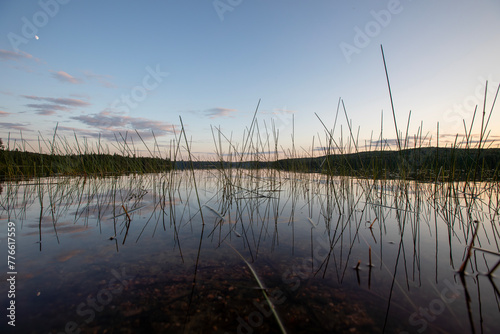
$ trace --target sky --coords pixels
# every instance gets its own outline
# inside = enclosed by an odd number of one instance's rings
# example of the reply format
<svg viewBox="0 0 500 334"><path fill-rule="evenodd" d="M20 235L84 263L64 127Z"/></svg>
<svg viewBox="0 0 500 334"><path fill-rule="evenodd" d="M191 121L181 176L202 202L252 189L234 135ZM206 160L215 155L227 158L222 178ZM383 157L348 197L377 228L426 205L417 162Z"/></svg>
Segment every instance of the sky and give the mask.
<svg viewBox="0 0 500 334"><path fill-rule="evenodd" d="M124 142L139 154L169 154L172 142L180 138L181 120L193 154L200 159L215 158L220 134L224 154L235 148L241 151L245 143L244 133L251 125L256 108L259 137L274 150L273 130L279 136L278 151L285 157L294 148L299 155L320 154L326 143L325 125L339 145L354 137L359 149L373 149L382 140L395 150L396 131L381 50L383 46L391 88L398 132L421 138L426 145L445 146L464 139L464 122L469 133L476 104L477 114L471 132L479 138L485 91L487 119L500 81L500 0L451 1L409 0L368 1L240 0L103 1L53 0L27 1L0 0L0 138L11 148L48 152L55 133L59 148L104 147L111 152L123 152ZM488 145L498 147L500 142L500 112L496 105L488 124Z"/></svg>

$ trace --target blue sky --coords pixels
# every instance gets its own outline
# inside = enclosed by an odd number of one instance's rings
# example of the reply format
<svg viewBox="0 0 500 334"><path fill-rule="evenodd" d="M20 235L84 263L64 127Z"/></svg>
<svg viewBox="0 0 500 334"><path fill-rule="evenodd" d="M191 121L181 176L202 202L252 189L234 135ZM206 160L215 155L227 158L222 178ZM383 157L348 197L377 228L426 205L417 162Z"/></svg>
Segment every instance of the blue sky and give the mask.
<svg viewBox="0 0 500 334"><path fill-rule="evenodd" d="M435 145L439 121L440 144L445 145L464 133L463 118L469 126L475 105L482 111L485 81L489 81L487 107L488 113L500 79L500 2L495 0L465 1L396 0L384 1L265 1L261 0L171 1L105 1L44 0L40 1L1 1L0 9L0 139L19 142L21 137L37 151L39 146L38 138L51 139L58 123L57 134L73 146L74 133L80 139L94 144L99 137L112 151L116 149L115 136L135 136L136 129L151 148L152 130L163 151L179 133L181 116L193 150L201 158L212 158L215 151L210 126L219 128L239 148L242 144L243 131L250 126L257 103L261 100L258 115L261 137L265 138L265 125L279 129L279 150L290 150L293 131L296 149L300 152L309 151L324 144L324 129L315 112L329 128L333 127L338 101L342 99L360 147L379 140L383 112L383 138L390 144L396 139L380 46L384 47L399 128L405 132L408 114L411 109L410 135L421 133ZM500 118L498 109L489 121L490 141L500 140ZM334 137L347 139L347 121L342 109L336 124ZM136 136L133 143L139 151L146 151ZM472 133L479 134L480 123L477 119Z"/></svg>

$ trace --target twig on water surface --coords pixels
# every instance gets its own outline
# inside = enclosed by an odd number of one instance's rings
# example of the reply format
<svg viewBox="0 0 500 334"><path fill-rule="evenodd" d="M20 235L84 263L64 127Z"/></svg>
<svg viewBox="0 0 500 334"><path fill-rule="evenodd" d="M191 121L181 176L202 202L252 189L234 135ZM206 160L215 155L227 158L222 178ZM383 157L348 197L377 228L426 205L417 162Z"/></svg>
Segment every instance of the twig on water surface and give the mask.
<svg viewBox="0 0 500 334"><path fill-rule="evenodd" d="M126 209L122 203L122 207L126 215L128 220L129 220L130 223L131 219L131 218L128 213Z"/></svg>
<svg viewBox="0 0 500 334"><path fill-rule="evenodd" d="M223 215L211 207L206 204L205 204L201 206L207 208L215 214L220 218L222 222L225 222L227 220L222 216ZM236 231L236 223L231 229L232 233L233 231L237 237L241 237L241 234ZM210 234L211 234L214 232L212 231ZM215 231L215 228L214 229Z"/></svg>
<svg viewBox="0 0 500 334"><path fill-rule="evenodd" d="M122 207L123 208L125 212L121 214L108 218L110 219L114 219L119 217L123 215L128 215L126 216L130 219L129 215L128 214L143 208L147 205L143 205L141 206L128 211L123 207L123 204Z"/></svg>
<svg viewBox="0 0 500 334"><path fill-rule="evenodd" d="M312 218L307 218L310 223L312 226L312 228L316 228L317 224L313 224L315 223L310 219Z"/></svg>
<svg viewBox="0 0 500 334"><path fill-rule="evenodd" d="M241 234L240 233L236 231L236 224L232 229L232 230L235 234L237 237L241 237Z"/></svg>
<svg viewBox="0 0 500 334"><path fill-rule="evenodd" d="M206 207L207 208L214 213L223 221L225 221L224 217L218 212L217 211L206 204L202 205L202 207Z"/></svg>
<svg viewBox="0 0 500 334"><path fill-rule="evenodd" d="M369 229L373 229L372 228L374 224L377 219L376 217L371 224L370 223Z"/></svg>

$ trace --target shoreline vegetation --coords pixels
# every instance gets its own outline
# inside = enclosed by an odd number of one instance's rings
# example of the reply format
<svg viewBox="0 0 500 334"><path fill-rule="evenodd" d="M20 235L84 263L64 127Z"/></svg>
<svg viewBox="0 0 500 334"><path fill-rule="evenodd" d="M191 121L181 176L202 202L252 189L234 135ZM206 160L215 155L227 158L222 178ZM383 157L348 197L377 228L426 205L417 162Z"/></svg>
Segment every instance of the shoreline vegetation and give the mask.
<svg viewBox="0 0 500 334"><path fill-rule="evenodd" d="M151 173L172 170L172 162L168 159L145 157L126 156L115 154L81 154L59 155L45 154L22 151L16 151L0 150L0 180L9 180L36 177L59 176L79 176L92 175L97 176L114 175L118 175L130 173Z"/></svg>
<svg viewBox="0 0 500 334"><path fill-rule="evenodd" d="M339 176L348 176L377 179L407 179L425 181L440 181L444 182L461 181L500 181L500 149L496 148L483 149L479 150L450 148L431 148L416 148L397 151L370 151L346 154L333 154L310 158L293 158L273 161L221 162L200 162L194 163L194 168L272 168L285 171L308 172L315 172Z"/></svg>
<svg viewBox="0 0 500 334"><path fill-rule="evenodd" d="M133 173L143 174L188 169L226 169L231 168L260 169L267 168L286 171L307 172L314 172L340 176L348 176L377 179L399 179L448 182L459 181L500 181L500 148L479 149L428 147L399 150L369 151L346 154L333 154L314 157L289 158L270 161L191 161L187 160L173 161L167 158L126 156L115 154L80 154L58 155L45 154L14 150L0 150L0 180L11 180L35 177L58 176L94 176L117 175Z"/></svg>

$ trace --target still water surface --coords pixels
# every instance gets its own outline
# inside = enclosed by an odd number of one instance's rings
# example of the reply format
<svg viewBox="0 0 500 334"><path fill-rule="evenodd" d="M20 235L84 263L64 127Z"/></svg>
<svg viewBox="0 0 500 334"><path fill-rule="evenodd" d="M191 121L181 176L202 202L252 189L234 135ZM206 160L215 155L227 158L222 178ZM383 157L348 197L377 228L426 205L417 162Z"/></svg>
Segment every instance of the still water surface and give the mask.
<svg viewBox="0 0 500 334"><path fill-rule="evenodd" d="M261 170L205 170L100 178L46 178L2 184L0 234L2 254L7 254L7 224L14 221L16 227L16 328L7 325L8 284L1 284L2 318L0 328L2 333L246 333L456 333L500 333L499 278L483 275L496 265L500 256L474 249L463 277L456 273L464 259L475 229L479 227L474 246L495 253L499 252L499 184L445 184L366 180ZM6 258L0 265L5 278L8 271Z"/></svg>

